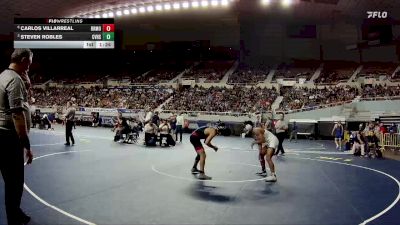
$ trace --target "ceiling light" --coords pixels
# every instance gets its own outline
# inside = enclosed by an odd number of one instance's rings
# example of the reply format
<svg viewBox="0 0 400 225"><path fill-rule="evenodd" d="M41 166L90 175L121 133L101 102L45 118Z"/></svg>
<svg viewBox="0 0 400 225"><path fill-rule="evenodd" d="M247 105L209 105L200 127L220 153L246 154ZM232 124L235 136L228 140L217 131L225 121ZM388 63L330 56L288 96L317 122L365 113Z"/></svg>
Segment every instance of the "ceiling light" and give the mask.
<svg viewBox="0 0 400 225"><path fill-rule="evenodd" d="M143 7L139 7L139 12L141 13L145 13L146 12L146 8L142 6Z"/></svg>
<svg viewBox="0 0 400 225"><path fill-rule="evenodd" d="M113 12L109 12L108 15L108 17L112 17L110 18L114 17L114 13Z"/></svg>
<svg viewBox="0 0 400 225"><path fill-rule="evenodd" d="M119 10L117 11L116 12L117 17L118 16L122 16L122 12Z"/></svg>
<svg viewBox="0 0 400 225"><path fill-rule="evenodd" d="M265 5L269 5L270 4L270 0L261 0L261 4L265 6Z"/></svg>
<svg viewBox="0 0 400 225"><path fill-rule="evenodd" d="M194 8L198 8L199 6L199 2L197 1L193 1L192 4L193 9Z"/></svg>
<svg viewBox="0 0 400 225"><path fill-rule="evenodd" d="M108 14L107 13L103 13L102 16L103 18L107 18L108 16Z"/></svg>
<svg viewBox="0 0 400 225"><path fill-rule="evenodd" d="M170 10L171 9L171 5L168 3L167 2L164 6L165 11L166 10Z"/></svg>
<svg viewBox="0 0 400 225"><path fill-rule="evenodd" d="M203 7L208 7L209 3L207 0L202 0L201 5Z"/></svg>
<svg viewBox="0 0 400 225"><path fill-rule="evenodd" d="M224 6L228 6L229 5L229 1L227 0L221 0L221 5Z"/></svg>
<svg viewBox="0 0 400 225"><path fill-rule="evenodd" d="M132 14L137 14L138 12L139 11L135 8L132 8L131 11Z"/></svg>
<svg viewBox="0 0 400 225"><path fill-rule="evenodd" d="M128 9L125 9L123 12L124 15L129 15L130 13Z"/></svg>
<svg viewBox="0 0 400 225"><path fill-rule="evenodd" d="M180 4L178 3L174 3L173 6L173 8L177 10L180 9Z"/></svg>
<svg viewBox="0 0 400 225"><path fill-rule="evenodd" d="M162 11L163 9L162 5L156 5L155 7L157 11Z"/></svg>
<svg viewBox="0 0 400 225"><path fill-rule="evenodd" d="M284 7L288 7L294 2L291 0L281 0L281 5Z"/></svg>
<svg viewBox="0 0 400 225"><path fill-rule="evenodd" d="M148 13L149 12L153 12L154 11L154 7L151 5L150 4L147 8Z"/></svg>
<svg viewBox="0 0 400 225"><path fill-rule="evenodd" d="M218 6L219 3L218 0L212 0L211 3L211 5L215 7Z"/></svg>
<svg viewBox="0 0 400 225"><path fill-rule="evenodd" d="M189 2L183 2L182 5L182 7L186 9L189 8L190 4L189 6Z"/></svg>

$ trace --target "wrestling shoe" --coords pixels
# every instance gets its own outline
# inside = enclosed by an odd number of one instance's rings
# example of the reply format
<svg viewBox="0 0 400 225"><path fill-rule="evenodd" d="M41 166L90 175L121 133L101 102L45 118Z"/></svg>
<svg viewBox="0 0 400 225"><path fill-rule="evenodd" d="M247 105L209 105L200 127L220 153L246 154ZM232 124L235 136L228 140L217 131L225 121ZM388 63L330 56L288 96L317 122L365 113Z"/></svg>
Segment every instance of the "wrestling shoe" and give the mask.
<svg viewBox="0 0 400 225"><path fill-rule="evenodd" d="M276 182L277 180L277 179L276 175L271 175L267 177L266 177L265 181L268 182Z"/></svg>
<svg viewBox="0 0 400 225"><path fill-rule="evenodd" d="M196 168L192 168L191 171L192 174L197 174L201 172Z"/></svg>
<svg viewBox="0 0 400 225"><path fill-rule="evenodd" d="M265 171L260 171L262 172L258 172L255 174L259 176L266 177L267 176L267 172Z"/></svg>
<svg viewBox="0 0 400 225"><path fill-rule="evenodd" d="M198 175L198 179L203 180L210 180L213 178L211 177L210 177L204 174L205 173L201 173Z"/></svg>

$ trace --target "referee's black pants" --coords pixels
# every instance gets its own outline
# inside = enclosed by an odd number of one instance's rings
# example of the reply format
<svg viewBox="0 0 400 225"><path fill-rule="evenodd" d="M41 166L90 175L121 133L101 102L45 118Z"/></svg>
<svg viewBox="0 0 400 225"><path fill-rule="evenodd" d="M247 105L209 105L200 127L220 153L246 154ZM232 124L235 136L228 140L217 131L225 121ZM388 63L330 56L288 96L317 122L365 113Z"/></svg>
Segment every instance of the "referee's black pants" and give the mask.
<svg viewBox="0 0 400 225"><path fill-rule="evenodd" d="M10 131L0 130L0 141L1 145L0 158L0 170L4 181L5 193L5 201L7 220L9 225L20 224L21 219L24 215L20 207L23 192L24 176L24 150L15 131Z"/></svg>
<svg viewBox="0 0 400 225"><path fill-rule="evenodd" d="M280 151L283 155L285 152L283 146L283 142L285 138L286 134L286 132L282 132L280 133L276 133L277 139L278 137L279 143L278 148L275 154L278 155Z"/></svg>
<svg viewBox="0 0 400 225"><path fill-rule="evenodd" d="M73 127L74 123L73 121L67 120L66 125L66 143L69 144L70 144L70 139L72 142L72 144L75 144L74 138L72 132Z"/></svg>
<svg viewBox="0 0 400 225"><path fill-rule="evenodd" d="M176 128L176 139L174 140L178 141L178 133L180 136L180 142L182 142L183 127L182 125L177 125Z"/></svg>

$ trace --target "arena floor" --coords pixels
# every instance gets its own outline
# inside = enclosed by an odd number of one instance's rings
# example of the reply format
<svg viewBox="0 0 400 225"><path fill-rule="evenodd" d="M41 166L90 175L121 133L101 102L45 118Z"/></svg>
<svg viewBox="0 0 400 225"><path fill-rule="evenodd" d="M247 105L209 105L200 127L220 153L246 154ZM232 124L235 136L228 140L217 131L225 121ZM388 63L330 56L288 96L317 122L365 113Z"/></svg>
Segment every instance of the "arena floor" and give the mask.
<svg viewBox="0 0 400 225"><path fill-rule="evenodd" d="M25 187L22 207L32 218L32 225L79 224L251 224L272 224L276 225L313 224L350 225L366 223L371 224L399 224L400 218L400 162L387 159L380 160L360 158L336 151L332 142L302 140L297 143L284 142L288 154L275 158L278 182L274 183L267 183L254 174L259 171L257 151L249 149L251 139L243 139L236 137L217 137L214 142L221 149L217 152L207 149L208 156L206 168L207 174L213 177L213 181L201 181L194 179L190 172L195 153L186 136L183 143L171 148L145 148L144 146L113 143L113 134L109 129L77 127L74 131L78 141L76 146L64 147L63 127L56 127L56 131L41 131L34 129L31 135L31 140L36 158L32 165L26 166ZM3 203L0 206L0 224L6 223ZM0 178L0 195L3 202L4 186Z"/></svg>

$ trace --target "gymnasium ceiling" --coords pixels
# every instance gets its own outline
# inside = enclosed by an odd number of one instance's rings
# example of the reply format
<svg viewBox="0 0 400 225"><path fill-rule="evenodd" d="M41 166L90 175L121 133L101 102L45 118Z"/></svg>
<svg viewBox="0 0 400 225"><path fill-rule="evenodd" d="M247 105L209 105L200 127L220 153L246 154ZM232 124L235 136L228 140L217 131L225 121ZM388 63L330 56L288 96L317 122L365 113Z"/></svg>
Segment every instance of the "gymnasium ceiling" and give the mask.
<svg viewBox="0 0 400 225"><path fill-rule="evenodd" d="M0 34L9 34L13 29L13 17L69 17L81 14L86 14L97 11L107 11L113 9L123 9L135 5L143 5L152 2L164 2L193 1L191 0L98 0L0 0ZM375 10L379 11L384 10L388 11L388 14L398 18L396 15L400 15L400 0L293 0L298 1L292 8L290 12L296 17L311 18L318 21L327 20L335 20L339 18L366 18L366 11ZM229 13L221 13L220 16L212 15L216 22L221 21L228 23L234 23L236 15L232 9ZM257 0L234 0L242 2L233 4L229 8L239 8L245 11L251 9L251 7L246 7L247 3ZM199 17L202 14L213 14L212 10L199 9L194 13L185 12L188 16L192 16L197 13ZM133 16L122 16L126 18L116 19L118 24L118 20L131 22L136 18ZM262 9L261 5L253 4L253 9L255 5L266 12L267 14L276 12L270 8ZM153 15L141 15L142 19L149 16L149 20L154 20ZM239 7L232 6L239 3ZM278 0L270 0L273 2Z"/></svg>

